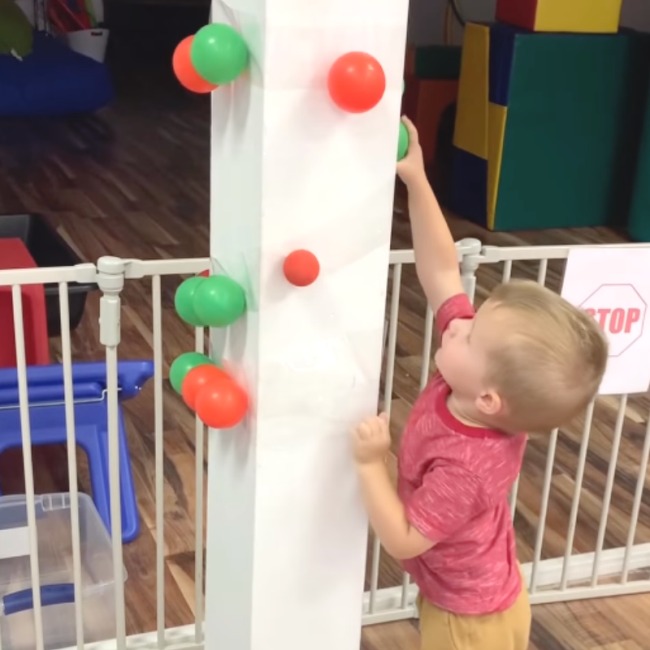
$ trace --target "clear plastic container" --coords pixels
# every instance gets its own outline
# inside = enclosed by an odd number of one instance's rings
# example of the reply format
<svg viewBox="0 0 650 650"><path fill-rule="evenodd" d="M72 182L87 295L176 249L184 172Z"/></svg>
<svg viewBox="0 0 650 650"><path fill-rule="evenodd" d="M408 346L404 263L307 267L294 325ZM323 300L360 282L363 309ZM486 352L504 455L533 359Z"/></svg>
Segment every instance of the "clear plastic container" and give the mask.
<svg viewBox="0 0 650 650"><path fill-rule="evenodd" d="M56 650L76 645L71 513L70 495L66 494L36 495L36 520L44 638L45 650ZM2 650L32 650L36 647L27 520L26 496L0 496L0 630ZM87 643L115 638L114 579L111 540L90 497L84 494L79 494L79 509L81 560L81 592L83 600L83 617L84 639Z"/></svg>

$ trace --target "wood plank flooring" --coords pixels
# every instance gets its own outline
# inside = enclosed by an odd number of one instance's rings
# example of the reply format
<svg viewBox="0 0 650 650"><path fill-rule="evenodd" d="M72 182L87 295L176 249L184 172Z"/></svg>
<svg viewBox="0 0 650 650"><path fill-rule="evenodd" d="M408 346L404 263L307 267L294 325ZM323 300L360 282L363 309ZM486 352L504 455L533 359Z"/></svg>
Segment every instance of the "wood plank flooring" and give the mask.
<svg viewBox="0 0 650 650"><path fill-rule="evenodd" d="M0 123L0 214L37 211L47 215L83 260L93 261L104 254L146 259L208 256L208 206L209 115L207 98L188 96L176 86L167 66L176 34L118 33L111 59L119 95L115 104L95 117L31 120L5 120ZM164 430L165 528L159 532L155 521L153 385L150 381L139 398L124 404L143 530L137 541L125 547L125 562L130 578L126 584L128 632L152 631L156 625L155 540L164 538L166 599L165 626L193 623L195 524L195 423L176 395L165 385ZM644 613L650 606L650 595L535 607L531 650L635 650L648 647ZM392 400L395 441L418 388L425 305L412 269L404 268L395 378ZM602 399L596 408L575 541L576 551L593 551L618 404L616 399ZM650 402L645 398L631 400L627 408L605 547L624 546ZM579 421L560 433L542 557L562 556L574 484L581 429ZM532 558L540 506L540 497L548 440L535 438L529 446L520 488L516 522L521 560ZM563 230L516 233L488 233L473 224L449 216L455 238L474 236L491 245L624 242L623 235L606 229ZM151 285L146 281L132 281L124 291L121 358L151 358ZM179 353L193 348L193 333L179 321L173 310L173 293L181 278L163 280L164 357L167 364ZM366 628L362 647L366 650L417 649L417 628L412 622ZM68 489L65 450L48 448L36 451L37 492ZM83 322L72 338L74 359L101 359L103 351L98 340L98 295L89 298ZM8 453L0 457L0 483L5 493L23 491L19 454ZM403 192L397 191L392 245L397 249L411 246ZM477 296L481 301L500 278L500 267L480 268ZM383 557L379 586L399 585L402 576L394 563ZM650 542L650 505L646 490L636 540ZM537 270L533 264L515 264L513 274L535 277ZM559 286L562 264L550 264L549 286ZM85 460L80 456L80 489L90 490ZM58 355L59 341L52 340L53 354Z"/></svg>

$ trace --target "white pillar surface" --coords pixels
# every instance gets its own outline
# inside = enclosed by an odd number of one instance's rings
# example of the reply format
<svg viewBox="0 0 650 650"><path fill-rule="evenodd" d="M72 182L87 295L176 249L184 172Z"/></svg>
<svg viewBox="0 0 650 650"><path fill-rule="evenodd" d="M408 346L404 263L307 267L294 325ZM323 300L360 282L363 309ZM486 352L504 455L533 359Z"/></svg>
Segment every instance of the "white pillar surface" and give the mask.
<svg viewBox="0 0 650 650"><path fill-rule="evenodd" d="M248 314L225 332L213 332L213 344L234 367L251 394L251 411L242 427L209 433L208 526L206 581L206 650L358 650L368 526L349 448L349 428L361 418L377 411L408 0L229 0L212 4L212 21L229 23L242 33L252 53L250 70L233 84L212 92L211 213L211 254L214 272L225 272L246 288ZM377 58L386 72L387 88L381 103L365 114L348 114L333 105L326 86L330 65L344 52L365 51ZM321 263L321 275L313 285L299 289L287 283L281 270L285 256L300 247L312 251Z"/></svg>

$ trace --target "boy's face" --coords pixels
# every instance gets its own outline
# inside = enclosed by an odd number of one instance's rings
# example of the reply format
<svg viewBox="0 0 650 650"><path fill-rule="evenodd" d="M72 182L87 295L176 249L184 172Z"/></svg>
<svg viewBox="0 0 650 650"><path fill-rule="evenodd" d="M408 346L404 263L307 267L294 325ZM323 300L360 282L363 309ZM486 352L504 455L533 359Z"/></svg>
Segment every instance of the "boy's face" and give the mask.
<svg viewBox="0 0 650 650"><path fill-rule="evenodd" d="M436 365L442 376L457 396L474 403L483 393L486 389L484 382L488 359L488 353L494 330L490 323L490 316L491 310L487 303L478 310L474 319L457 319L451 322L442 337L440 346L436 353L435 358Z"/></svg>

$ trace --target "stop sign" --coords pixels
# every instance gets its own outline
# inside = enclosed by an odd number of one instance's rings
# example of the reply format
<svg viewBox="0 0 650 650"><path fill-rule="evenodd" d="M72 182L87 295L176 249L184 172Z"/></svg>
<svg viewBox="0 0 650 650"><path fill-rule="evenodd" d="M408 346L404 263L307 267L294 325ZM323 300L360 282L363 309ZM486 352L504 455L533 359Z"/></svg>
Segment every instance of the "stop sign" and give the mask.
<svg viewBox="0 0 650 650"><path fill-rule="evenodd" d="M631 284L602 284L579 306L594 317L607 336L609 343L609 357L615 357L620 356L638 341L642 335L647 306L640 294Z"/></svg>

